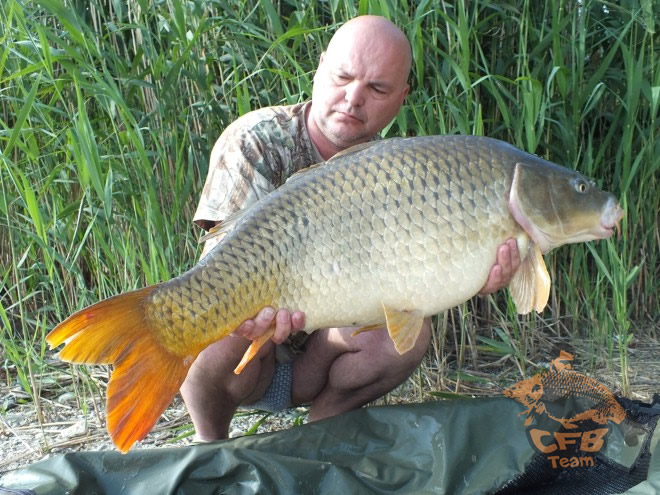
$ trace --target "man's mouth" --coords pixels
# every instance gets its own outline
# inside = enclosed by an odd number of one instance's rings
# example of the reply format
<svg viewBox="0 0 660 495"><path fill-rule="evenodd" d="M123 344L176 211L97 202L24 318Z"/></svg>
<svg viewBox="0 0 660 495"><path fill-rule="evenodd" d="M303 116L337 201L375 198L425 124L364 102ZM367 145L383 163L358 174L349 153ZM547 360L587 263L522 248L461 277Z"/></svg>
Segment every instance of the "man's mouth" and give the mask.
<svg viewBox="0 0 660 495"><path fill-rule="evenodd" d="M362 123L363 119L359 116L355 114L352 113L339 110L335 110L335 113L345 120Z"/></svg>

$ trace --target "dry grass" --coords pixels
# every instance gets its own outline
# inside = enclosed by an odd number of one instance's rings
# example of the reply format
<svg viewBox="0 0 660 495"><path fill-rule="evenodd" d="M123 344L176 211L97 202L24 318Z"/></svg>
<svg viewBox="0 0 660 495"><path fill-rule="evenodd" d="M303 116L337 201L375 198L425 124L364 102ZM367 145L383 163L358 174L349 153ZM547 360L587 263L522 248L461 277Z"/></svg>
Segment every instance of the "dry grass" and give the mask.
<svg viewBox="0 0 660 495"><path fill-rule="evenodd" d="M67 452L115 449L105 429L103 391L108 378L107 370L98 366L83 380L64 363L52 362L52 371L40 377L41 396L37 404L18 386L8 387L4 376L0 388L0 397L4 397L3 407L6 411L0 418L0 472L18 468L49 456ZM447 399L456 396L476 397L501 395L505 388L541 369L562 350L574 352L577 357L575 365L578 370L594 378L615 393L620 393L621 370L604 359L588 364L589 347L586 341L571 341L551 327L547 327L535 334L536 348L526 361L524 375L516 359L510 355L497 355L469 347L464 353L464 362L459 366L457 349L459 344L452 333L448 336L442 362L438 363L435 352L431 348L424 362L408 380L389 394L370 405L387 405ZM631 384L631 398L649 403L653 395L659 392L660 368L658 335L653 329L647 338L634 341L630 348L628 362ZM193 428L182 400L177 397L145 440L135 445L136 449L193 445ZM283 430L305 421L306 408L294 408L273 415L256 411L240 411L235 417L231 426L232 436ZM99 391L85 396L79 389L92 382Z"/></svg>

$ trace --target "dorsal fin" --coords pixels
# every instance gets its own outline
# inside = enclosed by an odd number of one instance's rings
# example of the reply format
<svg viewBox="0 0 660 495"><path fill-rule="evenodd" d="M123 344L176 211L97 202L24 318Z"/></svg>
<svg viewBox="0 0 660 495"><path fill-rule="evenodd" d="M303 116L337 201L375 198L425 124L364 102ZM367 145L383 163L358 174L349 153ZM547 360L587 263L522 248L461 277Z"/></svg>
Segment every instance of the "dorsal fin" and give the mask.
<svg viewBox="0 0 660 495"><path fill-rule="evenodd" d="M230 215L222 221L209 229L209 231L200 238L198 242L201 243L213 238L218 238L218 241L231 230L250 209L251 208L244 208Z"/></svg>
<svg viewBox="0 0 660 495"><path fill-rule="evenodd" d="M370 141L368 142L359 144L348 148L335 154L331 158L324 162L320 162L305 168L298 170L287 179L287 182L297 179L305 174L318 168L325 164L335 160L338 158L346 156L364 150L377 143L379 141Z"/></svg>
<svg viewBox="0 0 660 495"><path fill-rule="evenodd" d="M305 168L299 170L292 174L286 181L287 183L290 181L295 180L306 174L306 173L316 169L323 165L323 164L327 162L322 162L315 164Z"/></svg>
<svg viewBox="0 0 660 495"><path fill-rule="evenodd" d="M377 141L370 141L356 145L355 145L337 153L331 157L328 161L329 162L341 157L361 151L370 147L379 142Z"/></svg>

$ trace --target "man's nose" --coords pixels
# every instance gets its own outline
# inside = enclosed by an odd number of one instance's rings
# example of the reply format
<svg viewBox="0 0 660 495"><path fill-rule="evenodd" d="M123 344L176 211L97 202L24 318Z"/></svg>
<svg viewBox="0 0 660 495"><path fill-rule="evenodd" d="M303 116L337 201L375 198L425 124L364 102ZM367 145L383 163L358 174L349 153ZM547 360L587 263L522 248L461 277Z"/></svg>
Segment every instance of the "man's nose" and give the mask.
<svg viewBox="0 0 660 495"><path fill-rule="evenodd" d="M355 81L345 87L345 99L351 106L358 107L363 105L365 100L365 88L358 82Z"/></svg>

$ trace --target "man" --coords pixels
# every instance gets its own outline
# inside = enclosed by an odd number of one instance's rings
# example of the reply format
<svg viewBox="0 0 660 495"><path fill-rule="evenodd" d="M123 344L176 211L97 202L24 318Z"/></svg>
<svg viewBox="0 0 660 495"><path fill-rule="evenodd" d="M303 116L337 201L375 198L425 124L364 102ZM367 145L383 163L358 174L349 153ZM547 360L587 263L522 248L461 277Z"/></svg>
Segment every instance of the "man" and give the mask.
<svg viewBox="0 0 660 495"><path fill-rule="evenodd" d="M320 59L315 77L311 102L285 107L272 107L251 112L231 124L220 137L211 154L209 174L195 218L196 223L207 230L279 186L297 169L328 159L345 148L372 140L397 114L409 90L407 79L411 64L411 51L406 35L389 21L378 16L361 16L347 22L337 31ZM310 402L309 420L313 421L358 408L390 391L401 383L416 369L426 352L430 338L430 319L426 319L421 333L413 349L402 355L397 354L386 329L366 332L351 338L352 328L320 329L308 337L299 353L287 356L282 343L304 325L304 313L282 309L264 308L254 319L244 322L229 338L218 341L203 351L192 366L181 390L200 440L207 441L226 438L232 416L240 405L252 404L258 407L274 410ZM490 293L506 285L520 262L515 242L510 240L498 249L497 260L481 293ZM253 339L263 334L274 320L276 328L274 336L238 377L232 371ZM207 240L206 253L211 246Z"/></svg>

